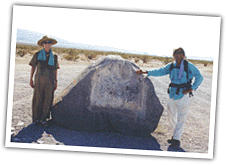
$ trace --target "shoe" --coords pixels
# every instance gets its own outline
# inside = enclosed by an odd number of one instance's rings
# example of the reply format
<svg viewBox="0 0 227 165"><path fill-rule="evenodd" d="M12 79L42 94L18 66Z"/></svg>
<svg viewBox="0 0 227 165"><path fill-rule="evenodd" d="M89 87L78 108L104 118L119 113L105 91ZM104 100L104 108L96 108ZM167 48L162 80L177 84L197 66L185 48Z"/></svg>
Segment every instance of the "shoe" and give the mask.
<svg viewBox="0 0 227 165"><path fill-rule="evenodd" d="M48 120L48 123L50 126L55 124L55 122L51 119L52 120Z"/></svg>
<svg viewBox="0 0 227 165"><path fill-rule="evenodd" d="M167 142L171 144L173 140L173 136L172 138L167 140Z"/></svg>
<svg viewBox="0 0 227 165"><path fill-rule="evenodd" d="M173 140L172 139L168 139L167 142L171 144Z"/></svg>
<svg viewBox="0 0 227 165"><path fill-rule="evenodd" d="M175 149L179 149L180 147L180 141L178 140L172 139L171 142L170 148L171 147Z"/></svg>
<svg viewBox="0 0 227 165"><path fill-rule="evenodd" d="M43 121L45 122L42 122L42 126L45 128L51 127L50 126L47 121Z"/></svg>
<svg viewBox="0 0 227 165"><path fill-rule="evenodd" d="M37 120L31 124L37 126L41 124L41 122Z"/></svg>

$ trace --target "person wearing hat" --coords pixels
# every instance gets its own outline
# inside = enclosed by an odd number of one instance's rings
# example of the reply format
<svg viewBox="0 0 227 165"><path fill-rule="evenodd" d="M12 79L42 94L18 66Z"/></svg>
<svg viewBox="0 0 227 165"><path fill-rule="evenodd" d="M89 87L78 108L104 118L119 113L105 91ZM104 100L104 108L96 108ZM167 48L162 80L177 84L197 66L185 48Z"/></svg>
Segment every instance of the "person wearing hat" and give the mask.
<svg viewBox="0 0 227 165"><path fill-rule="evenodd" d="M146 76L160 76L169 75L171 82L169 86L168 92L169 94L169 101L167 106L168 116L170 124L174 130L172 138L167 141L172 144L168 148L180 149L180 142L183 130L183 127L186 120L188 111L189 103L189 96L192 96L192 91L197 89L200 84L202 83L203 79L203 77L200 72L196 67L196 66L186 60L185 59L185 53L183 49L184 48L178 48L173 51L173 56L175 60L175 62L170 63L163 67L159 69L150 70L144 72L140 69L135 72L138 74L149 74ZM195 78L193 85L192 83L192 79Z"/></svg>
<svg viewBox="0 0 227 165"><path fill-rule="evenodd" d="M53 55L53 53L51 49L51 46L56 44L57 42L56 40L47 36L45 36L37 42L38 46L44 47L43 48L43 49L34 54L29 64L32 68L31 67L30 85L34 90L32 105L32 120L33 124L37 124L42 123L43 126L48 126L47 119L50 118L50 109L52 105L53 101L54 92L57 88L57 71L60 67L59 66L58 59L57 55ZM35 77L33 80L34 74L35 72Z"/></svg>

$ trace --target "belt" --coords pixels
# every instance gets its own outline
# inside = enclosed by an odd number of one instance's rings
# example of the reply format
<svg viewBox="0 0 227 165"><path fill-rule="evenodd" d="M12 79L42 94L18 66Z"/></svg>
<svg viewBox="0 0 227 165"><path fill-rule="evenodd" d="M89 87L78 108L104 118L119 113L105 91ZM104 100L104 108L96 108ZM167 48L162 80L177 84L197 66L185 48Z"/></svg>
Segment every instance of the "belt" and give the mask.
<svg viewBox="0 0 227 165"><path fill-rule="evenodd" d="M171 82L169 85L169 87L167 93L170 93L169 88L172 87L176 87L177 89L176 94L178 95L180 91L180 88L187 88L187 89L191 88L191 80L186 83L179 84L175 84ZM188 93L191 95L189 96L193 96L192 92Z"/></svg>

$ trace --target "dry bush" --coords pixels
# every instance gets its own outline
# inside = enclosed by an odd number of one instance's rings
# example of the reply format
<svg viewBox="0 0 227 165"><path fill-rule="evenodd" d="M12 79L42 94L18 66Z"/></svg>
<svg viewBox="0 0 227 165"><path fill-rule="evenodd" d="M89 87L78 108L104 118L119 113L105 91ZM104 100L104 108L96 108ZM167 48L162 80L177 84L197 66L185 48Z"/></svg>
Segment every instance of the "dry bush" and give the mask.
<svg viewBox="0 0 227 165"><path fill-rule="evenodd" d="M16 52L18 53L17 54L21 57L22 57L29 52L26 50L20 50Z"/></svg>
<svg viewBox="0 0 227 165"><path fill-rule="evenodd" d="M166 57L164 61L164 64L167 64L172 61L172 58Z"/></svg>
<svg viewBox="0 0 227 165"><path fill-rule="evenodd" d="M88 55L87 53L87 58L91 60L96 58L97 54L95 54L89 53Z"/></svg>
<svg viewBox="0 0 227 165"><path fill-rule="evenodd" d="M129 59L134 58L136 63L140 61L138 60L142 60L144 62L142 63L147 63L152 60L158 60L166 64L174 60L173 59L173 58L168 57L164 57L152 55L153 56L146 55L142 55L125 53L117 52L103 51L89 50L83 49L69 48L65 48L53 46L52 49L53 51L58 53L59 54L66 54L65 59L70 61L74 61L78 59L79 58L78 55L80 54L84 54L86 58L92 60L96 58L98 54L99 55L110 55L108 54L115 55L119 55L123 58L128 60ZM35 50L40 50L41 48L35 45L18 44L16 45L17 51L17 52L21 51L19 55L23 56L27 53L33 54L30 52L33 52ZM205 66L209 65L213 65L213 61L209 61L193 60L188 60L194 64L202 64Z"/></svg>
<svg viewBox="0 0 227 165"><path fill-rule="evenodd" d="M138 63L140 59L137 57L134 58L136 64L137 63Z"/></svg>
<svg viewBox="0 0 227 165"><path fill-rule="evenodd" d="M130 59L131 55L129 54L119 53L119 56L120 54L122 58L126 59Z"/></svg>
<svg viewBox="0 0 227 165"><path fill-rule="evenodd" d="M148 63L152 58L150 56L146 55L142 55L141 57L140 55L140 59L144 62L142 63Z"/></svg>

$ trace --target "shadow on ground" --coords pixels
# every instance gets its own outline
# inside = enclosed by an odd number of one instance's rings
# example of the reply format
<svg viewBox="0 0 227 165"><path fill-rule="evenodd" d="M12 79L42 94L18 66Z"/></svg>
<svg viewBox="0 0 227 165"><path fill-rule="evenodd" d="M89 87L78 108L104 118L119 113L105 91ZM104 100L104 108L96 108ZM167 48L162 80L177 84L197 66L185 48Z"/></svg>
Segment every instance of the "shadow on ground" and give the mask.
<svg viewBox="0 0 227 165"><path fill-rule="evenodd" d="M36 126L32 124L31 124L28 126L23 128L17 135L11 136L11 142L17 142L28 143L37 142L37 140L41 138L44 131L44 129L40 126Z"/></svg>
<svg viewBox="0 0 227 165"><path fill-rule="evenodd" d="M106 133L98 132L94 133L82 132L71 130L60 127L56 125L53 125L48 128L44 128L41 126L37 126L30 124L29 126L25 127L16 135L11 137L11 142L30 143L36 143L39 139L43 137L43 133L46 132L46 134L52 135L54 139L55 142L49 143L46 144L52 144L63 143L64 145L77 146L103 147L110 148L136 149L147 150L160 150L161 152L160 145L157 141L153 136L145 137L147 138L141 137L139 137L124 135L116 133ZM45 140L41 139L44 141L44 145L46 143ZM47 137L45 138L49 138L51 137Z"/></svg>
<svg viewBox="0 0 227 165"><path fill-rule="evenodd" d="M168 151L181 152L187 152L182 148L180 147L176 149L170 146L169 146L167 150Z"/></svg>

